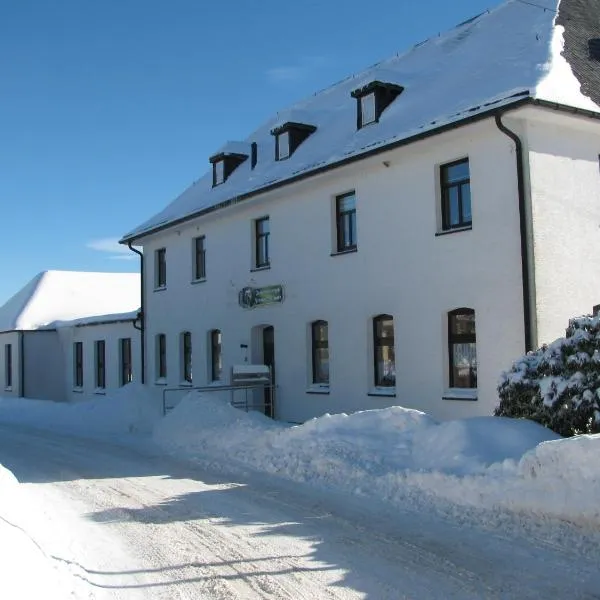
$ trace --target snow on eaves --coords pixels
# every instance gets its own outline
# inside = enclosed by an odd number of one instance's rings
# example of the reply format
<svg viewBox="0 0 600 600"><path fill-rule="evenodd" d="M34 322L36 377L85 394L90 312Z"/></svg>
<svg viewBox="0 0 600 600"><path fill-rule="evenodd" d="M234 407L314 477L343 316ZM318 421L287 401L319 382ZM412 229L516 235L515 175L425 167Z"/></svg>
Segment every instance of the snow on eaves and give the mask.
<svg viewBox="0 0 600 600"><path fill-rule="evenodd" d="M234 171L224 184L212 188L212 172L207 161L207 172L162 211L126 235L122 241L136 238L177 221L303 174L311 172L464 119L497 107L510 104L528 97L599 111L599 107L580 92L580 85L563 55L563 27L554 25L560 4L572 0L538 0L535 4L509 0L497 8L463 23L451 31L418 44L403 54L387 59L357 75L352 76L282 111L264 124L245 141L236 143L235 147L249 153L250 143L255 142L258 148L258 162L253 170L248 159ZM374 80L401 85L405 90L383 113L378 122L356 131L356 101L350 93ZM318 127L286 161L275 161L272 130L288 121L301 122Z"/></svg>
<svg viewBox="0 0 600 600"><path fill-rule="evenodd" d="M19 330L34 330L50 326L63 321L72 321L76 319L92 319L101 317L106 321L108 315L119 321L126 316L122 313L131 313L140 307L140 275L136 273L107 273L60 271L45 271L36 276L0 308L0 332Z"/></svg>

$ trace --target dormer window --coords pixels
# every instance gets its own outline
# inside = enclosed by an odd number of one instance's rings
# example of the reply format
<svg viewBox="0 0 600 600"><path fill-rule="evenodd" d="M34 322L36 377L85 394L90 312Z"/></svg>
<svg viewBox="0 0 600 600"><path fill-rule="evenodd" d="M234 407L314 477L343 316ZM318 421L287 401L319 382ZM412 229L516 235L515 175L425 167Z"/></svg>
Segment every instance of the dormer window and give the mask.
<svg viewBox="0 0 600 600"><path fill-rule="evenodd" d="M372 81L372 82L360 88L355 90L350 94L357 99L357 130L369 124L378 122L383 112L402 92L404 88L400 85L378 81Z"/></svg>
<svg viewBox="0 0 600 600"><path fill-rule="evenodd" d="M270 133L275 136L275 157L277 161L284 160L290 157L304 140L316 131L316 127L308 124L289 121L273 129Z"/></svg>
<svg viewBox="0 0 600 600"><path fill-rule="evenodd" d="M248 158L247 154L232 152L222 151L209 159L213 167L213 187L217 186L225 182L234 170Z"/></svg>

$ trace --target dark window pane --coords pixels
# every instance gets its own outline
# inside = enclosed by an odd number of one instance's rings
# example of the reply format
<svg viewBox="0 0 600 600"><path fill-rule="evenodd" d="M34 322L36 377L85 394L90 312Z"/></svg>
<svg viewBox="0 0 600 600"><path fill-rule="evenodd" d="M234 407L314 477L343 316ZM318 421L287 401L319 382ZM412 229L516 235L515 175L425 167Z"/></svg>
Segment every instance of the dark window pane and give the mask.
<svg viewBox="0 0 600 600"><path fill-rule="evenodd" d="M455 226L460 224L459 192L457 187L452 187L448 189L449 215L449 222L450 226Z"/></svg>
<svg viewBox="0 0 600 600"><path fill-rule="evenodd" d="M464 180L469 178L469 165L468 161L462 161L462 162L452 165L445 167L445 178L447 183L453 183Z"/></svg>
<svg viewBox="0 0 600 600"><path fill-rule="evenodd" d="M461 186L461 194L463 219L462 219L464 223L468 223L472 221L471 208L471 203L470 184L466 183Z"/></svg>

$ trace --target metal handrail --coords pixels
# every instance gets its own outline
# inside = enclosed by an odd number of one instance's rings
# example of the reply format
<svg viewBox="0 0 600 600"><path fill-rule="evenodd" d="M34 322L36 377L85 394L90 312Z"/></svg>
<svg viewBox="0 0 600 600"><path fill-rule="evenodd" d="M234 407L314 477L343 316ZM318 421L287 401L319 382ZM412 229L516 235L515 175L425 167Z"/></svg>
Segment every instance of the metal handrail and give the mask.
<svg viewBox="0 0 600 600"><path fill-rule="evenodd" d="M249 403L247 400L247 392L245 402L241 403L235 403L233 397L233 393L239 390L243 390L268 389L272 411L274 407L274 391L275 387L274 384L263 382L250 384L207 386L182 386L167 388L163 388L162 393L163 416L167 414L168 410L172 410L176 405L167 406L166 399L167 393L174 392L187 392L191 391L208 392L215 392L232 391L231 405L237 408L245 408L246 412L251 408L264 406L264 403L260 404Z"/></svg>

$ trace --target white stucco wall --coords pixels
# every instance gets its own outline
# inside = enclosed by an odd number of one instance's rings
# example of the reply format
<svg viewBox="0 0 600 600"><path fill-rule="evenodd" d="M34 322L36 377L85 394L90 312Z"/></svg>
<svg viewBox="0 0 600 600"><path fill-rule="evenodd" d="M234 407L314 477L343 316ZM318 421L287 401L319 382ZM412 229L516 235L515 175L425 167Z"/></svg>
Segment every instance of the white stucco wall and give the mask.
<svg viewBox="0 0 600 600"><path fill-rule="evenodd" d="M24 388L23 392L25 397L45 400L64 401L66 388L64 375L65 358L61 350L59 337L57 332L52 330L23 331Z"/></svg>
<svg viewBox="0 0 600 600"><path fill-rule="evenodd" d="M500 371L524 350L517 186L513 143L490 120L455 130L310 179L144 239L146 264L147 373L150 386L155 380L155 335L167 334L168 386L180 384L180 333L192 331L194 385L206 385L209 365L208 331L216 327L223 332L224 371L228 380L230 368L245 358L241 344L249 344L250 360L262 360L252 328L274 325L278 393L277 418L298 422L326 412L353 411L396 404L421 409L441 418L491 414L497 402L495 389ZM447 312L460 306L476 309L479 390L477 401L443 400L448 387ZM438 165L469 156L474 229L437 237L439 213ZM372 317L385 312L394 316L397 384L395 398L369 396L373 382ZM310 378L309 324L318 318L329 322L330 386L329 395L306 394ZM333 257L333 201L336 195L355 189L357 204L358 252ZM248 310L238 307L238 292L245 286L263 286L282 283L287 297L282 304ZM270 218L271 269L252 272L252 220L267 214ZM207 281L191 284L192 238L206 235ZM167 289L153 292L155 249L167 248Z"/></svg>
<svg viewBox="0 0 600 600"><path fill-rule="evenodd" d="M537 110L530 112L527 130L527 141L529 149L533 243L538 344L547 343L564 335L569 318L591 313L593 305L600 303L600 177L599 169L600 123L594 120Z"/></svg>
<svg viewBox="0 0 600 600"><path fill-rule="evenodd" d="M21 370L20 359L20 337L21 333L16 331L0 333L0 396L13 397L19 397L21 394L21 379L20 374ZM7 344L11 345L12 363L12 386L6 386L7 381L6 376L5 347Z"/></svg>
<svg viewBox="0 0 600 600"><path fill-rule="evenodd" d="M132 371L133 381L139 381L141 372L140 368L140 340L139 331L134 328L131 321L80 326L64 326L58 329L61 340L62 352L65 358L64 369L64 377L66 384L66 399L70 401L79 401L115 391L121 386L120 375L120 338L131 338L132 354ZM106 365L105 370L106 384L104 390L97 389L95 383L95 344L97 340L105 340L105 357ZM74 371L74 342L83 342L83 385L80 389L75 387Z"/></svg>

